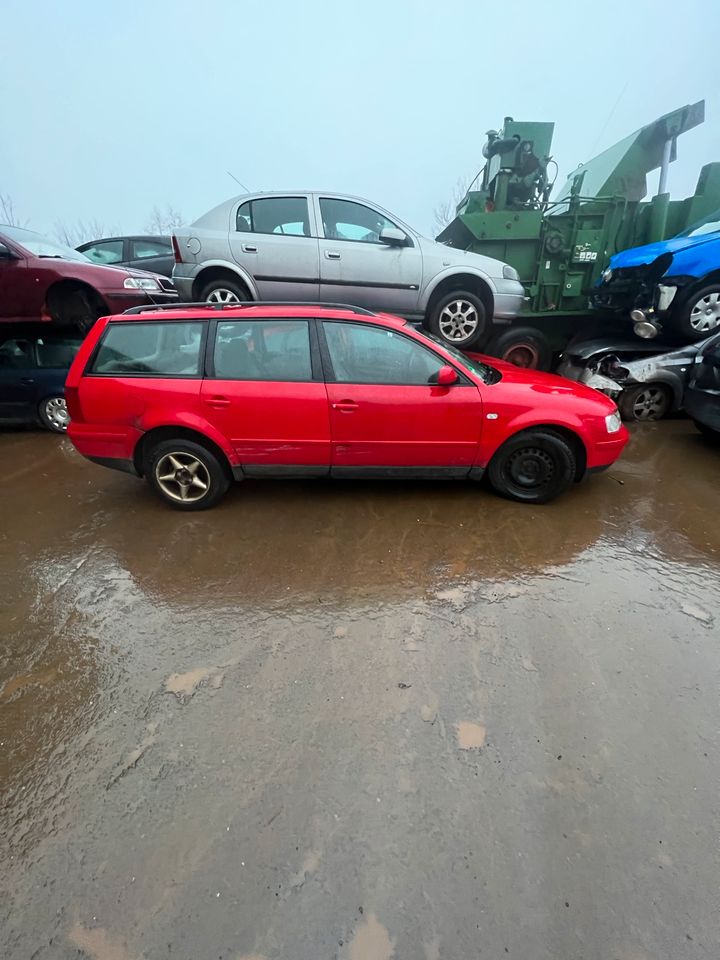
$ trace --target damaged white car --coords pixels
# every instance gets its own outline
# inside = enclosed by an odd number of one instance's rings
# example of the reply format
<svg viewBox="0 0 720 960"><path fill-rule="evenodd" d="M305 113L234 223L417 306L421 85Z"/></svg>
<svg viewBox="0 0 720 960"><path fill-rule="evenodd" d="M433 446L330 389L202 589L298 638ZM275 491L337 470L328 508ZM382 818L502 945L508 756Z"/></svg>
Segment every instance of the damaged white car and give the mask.
<svg viewBox="0 0 720 960"><path fill-rule="evenodd" d="M655 342L640 343L636 340L620 340L613 338L601 338L569 344L563 354L557 373L577 382L581 382L606 394L616 401L623 420L654 421L682 408L685 388L697 356L707 340L682 347L661 346Z"/></svg>

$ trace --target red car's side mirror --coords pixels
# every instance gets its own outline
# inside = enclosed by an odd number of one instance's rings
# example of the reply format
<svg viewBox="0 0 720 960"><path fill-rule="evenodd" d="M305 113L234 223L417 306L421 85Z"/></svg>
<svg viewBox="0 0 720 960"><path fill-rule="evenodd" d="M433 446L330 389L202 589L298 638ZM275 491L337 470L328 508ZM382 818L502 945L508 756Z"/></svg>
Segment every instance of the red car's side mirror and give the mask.
<svg viewBox="0 0 720 960"><path fill-rule="evenodd" d="M436 376L435 382L439 385L446 386L452 385L458 381L458 375L454 368L449 365L443 365L439 370Z"/></svg>

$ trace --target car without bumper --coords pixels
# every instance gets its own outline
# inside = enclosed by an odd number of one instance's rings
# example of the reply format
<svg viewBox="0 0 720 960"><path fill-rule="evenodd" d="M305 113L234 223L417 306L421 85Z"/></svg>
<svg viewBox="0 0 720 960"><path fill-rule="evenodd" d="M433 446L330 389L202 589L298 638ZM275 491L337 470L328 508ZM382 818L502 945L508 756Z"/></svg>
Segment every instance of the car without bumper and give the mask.
<svg viewBox="0 0 720 960"><path fill-rule="evenodd" d="M613 338L599 338L592 340L571 342L566 349L557 371L560 375L603 392L617 402L624 420L656 420L682 408L686 386L691 374L696 356L706 342L689 344L680 348L667 345L663 348L654 341L628 340Z"/></svg>
<svg viewBox="0 0 720 960"><path fill-rule="evenodd" d="M636 335L650 340L663 332L686 341L703 341L720 323L720 211L716 211L672 239L625 250L612 257L593 293L591 304L597 310L627 318L633 322Z"/></svg>
<svg viewBox="0 0 720 960"><path fill-rule="evenodd" d="M425 238L390 213L358 197L299 191L295 193L243 195L224 202L173 236L176 264L172 275L182 298L190 302L205 301L226 303L267 299L318 302L349 302L367 309L392 312L410 319L422 320L426 328L458 348L476 349L490 338L492 323L509 323L519 314L526 294L515 269L493 258L454 249Z"/></svg>

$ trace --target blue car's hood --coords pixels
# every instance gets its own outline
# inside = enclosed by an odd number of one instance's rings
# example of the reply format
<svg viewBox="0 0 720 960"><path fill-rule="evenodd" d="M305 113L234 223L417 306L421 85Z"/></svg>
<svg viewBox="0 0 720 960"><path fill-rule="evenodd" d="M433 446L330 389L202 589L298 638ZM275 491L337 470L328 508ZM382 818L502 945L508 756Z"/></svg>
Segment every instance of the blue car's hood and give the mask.
<svg viewBox="0 0 720 960"><path fill-rule="evenodd" d="M615 269L634 267L650 264L662 254L673 253L673 262L666 275L688 274L694 276L702 276L710 270L720 266L720 232L713 232L692 237L680 236L619 252L610 259L610 268Z"/></svg>

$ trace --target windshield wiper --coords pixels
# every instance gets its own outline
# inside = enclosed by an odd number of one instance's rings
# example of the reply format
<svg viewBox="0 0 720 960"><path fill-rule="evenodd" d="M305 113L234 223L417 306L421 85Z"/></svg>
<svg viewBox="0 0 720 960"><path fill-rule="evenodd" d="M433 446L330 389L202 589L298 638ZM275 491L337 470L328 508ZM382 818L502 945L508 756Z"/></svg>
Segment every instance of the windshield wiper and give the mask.
<svg viewBox="0 0 720 960"><path fill-rule="evenodd" d="M64 258L60 255L38 254L38 258L45 259L62 259Z"/></svg>

